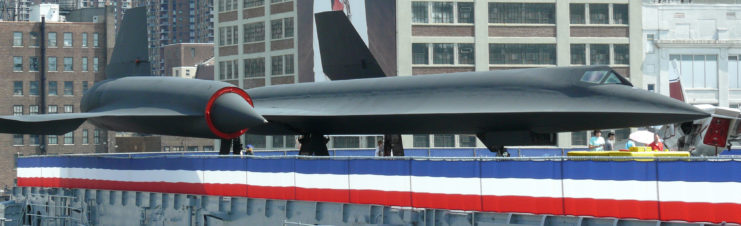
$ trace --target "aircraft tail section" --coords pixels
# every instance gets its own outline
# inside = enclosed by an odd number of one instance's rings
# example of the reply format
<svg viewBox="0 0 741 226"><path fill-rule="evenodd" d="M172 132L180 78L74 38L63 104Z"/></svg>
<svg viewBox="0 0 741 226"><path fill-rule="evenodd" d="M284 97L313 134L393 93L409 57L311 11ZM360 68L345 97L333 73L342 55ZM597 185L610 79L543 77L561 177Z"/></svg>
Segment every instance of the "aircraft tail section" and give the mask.
<svg viewBox="0 0 741 226"><path fill-rule="evenodd" d="M113 52L105 69L107 79L112 79L130 76L148 76L151 74L148 50L146 15L146 7L138 7L127 10L121 23L117 36Z"/></svg>
<svg viewBox="0 0 741 226"><path fill-rule="evenodd" d="M355 29L350 21L342 11L330 11L315 14L317 33L322 64L324 72L331 80L341 80L365 78L384 77L386 76L378 62Z"/></svg>

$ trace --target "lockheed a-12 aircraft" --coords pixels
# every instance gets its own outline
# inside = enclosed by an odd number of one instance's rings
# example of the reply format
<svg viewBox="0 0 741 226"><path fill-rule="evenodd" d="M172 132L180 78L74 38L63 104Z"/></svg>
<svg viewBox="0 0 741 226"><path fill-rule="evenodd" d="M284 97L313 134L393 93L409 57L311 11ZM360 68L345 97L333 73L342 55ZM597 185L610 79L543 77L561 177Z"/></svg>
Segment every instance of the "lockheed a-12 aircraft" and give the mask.
<svg viewBox="0 0 741 226"><path fill-rule="evenodd" d="M0 116L0 132L23 134L63 134L73 130L86 121L108 130L220 139L224 145L245 133L269 135L298 134L313 138L303 140L302 147L326 147L323 139L313 139L331 134L411 134L450 133L475 134L491 151L501 151L504 145L555 144L555 132L656 125L695 120L709 115L686 103L633 87L630 82L607 66L562 67L457 73L434 75L386 77L377 62L342 12L336 11L315 14L323 67L327 75L337 81L280 85L243 90L225 82L167 77L141 76L122 76L97 83L83 96L80 113L12 116ZM149 71L148 65L136 67L130 60L146 58L146 47L121 47L117 45L111 64L109 74L141 75ZM145 29L125 20L121 30L132 32ZM138 11L127 12L127 17L144 16Z"/></svg>

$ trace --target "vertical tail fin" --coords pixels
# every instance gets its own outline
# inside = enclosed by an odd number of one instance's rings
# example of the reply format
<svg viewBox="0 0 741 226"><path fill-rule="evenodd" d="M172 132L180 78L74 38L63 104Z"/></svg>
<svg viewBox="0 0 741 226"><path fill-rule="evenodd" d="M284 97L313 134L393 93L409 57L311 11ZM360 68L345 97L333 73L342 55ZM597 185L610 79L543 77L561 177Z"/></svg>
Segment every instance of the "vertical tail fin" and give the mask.
<svg viewBox="0 0 741 226"><path fill-rule="evenodd" d="M676 62L672 61L670 67L671 65L672 76L676 75L676 78L671 78L669 81L669 87L670 97L686 103L685 98L684 91L682 85L681 86L680 72L676 63Z"/></svg>
<svg viewBox="0 0 741 226"><path fill-rule="evenodd" d="M148 59L148 51L146 15L146 7L139 7L126 10L116 38L114 49L108 64L104 70L108 79L112 79L129 76L146 76L151 75L150 66Z"/></svg>
<svg viewBox="0 0 741 226"><path fill-rule="evenodd" d="M368 48L349 20L342 11L329 11L315 14L315 18L317 30L317 34L321 56L322 66L325 74L332 80L342 80L363 78L384 77L386 76L381 67Z"/></svg>

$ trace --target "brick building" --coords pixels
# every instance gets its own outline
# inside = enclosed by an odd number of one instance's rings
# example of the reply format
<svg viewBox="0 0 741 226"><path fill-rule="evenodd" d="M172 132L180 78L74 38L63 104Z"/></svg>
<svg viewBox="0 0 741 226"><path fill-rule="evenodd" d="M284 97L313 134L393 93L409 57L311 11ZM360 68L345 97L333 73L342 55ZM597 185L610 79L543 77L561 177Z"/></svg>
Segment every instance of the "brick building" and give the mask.
<svg viewBox="0 0 741 226"><path fill-rule="evenodd" d="M357 29L387 76L405 76L472 71L485 71L506 69L579 65L609 65L626 77L637 87L645 88L641 71L642 51L641 32L641 0L606 0L597 2L582 0L476 0L424 1L408 0L370 1L351 0L343 1L343 9ZM216 13L215 20L215 78L246 88L289 83L322 81L326 79L322 73L316 37L313 33L313 13L332 10L331 1L250 0L246 1L220 0L215 2ZM405 147L484 147L473 135L439 134L402 135ZM375 136L336 136L329 144L330 148L373 147ZM288 148L294 143L286 137L264 137L247 135L247 142L266 148ZM558 146L585 145L587 132L559 133ZM620 130L619 135L628 134Z"/></svg>
<svg viewBox="0 0 741 226"><path fill-rule="evenodd" d="M83 22L51 22L43 24L39 22L0 22L0 47L0 54L5 59L0 62L0 111L4 115L60 114L80 112L79 104L84 92L97 82L105 79L105 68L114 40L112 23L108 23L104 19L97 23ZM18 134L0 134L0 187L14 185L15 169L14 155L81 153L109 152L112 137L108 131L97 128L86 122L80 128L67 134L59 136L41 136ZM106 13L103 18L112 19L112 14Z"/></svg>
<svg viewBox="0 0 741 226"><path fill-rule="evenodd" d="M152 71L152 75L166 75L164 58L166 54L164 47L168 45L180 43L212 43L214 39L213 30L213 5L212 1L206 0L163 0L159 1L147 1L146 5L147 9L147 32L150 51L149 52L149 59L151 63Z"/></svg>
<svg viewBox="0 0 741 226"><path fill-rule="evenodd" d="M213 56L214 47L213 43L179 43L164 46L163 49L167 54L163 56L164 66L164 76L170 76L190 78L195 78L197 65L214 57Z"/></svg>

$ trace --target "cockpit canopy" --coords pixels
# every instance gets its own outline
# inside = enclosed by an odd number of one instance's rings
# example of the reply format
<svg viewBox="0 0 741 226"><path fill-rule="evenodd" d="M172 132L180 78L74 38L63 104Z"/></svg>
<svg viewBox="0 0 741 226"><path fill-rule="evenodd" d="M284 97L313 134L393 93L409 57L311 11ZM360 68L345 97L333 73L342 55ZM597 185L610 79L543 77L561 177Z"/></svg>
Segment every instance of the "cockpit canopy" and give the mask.
<svg viewBox="0 0 741 226"><path fill-rule="evenodd" d="M580 81L585 83L597 85L608 84L617 84L631 86L632 88L632 84L626 79L612 70L595 70L593 71L586 71L582 76Z"/></svg>

